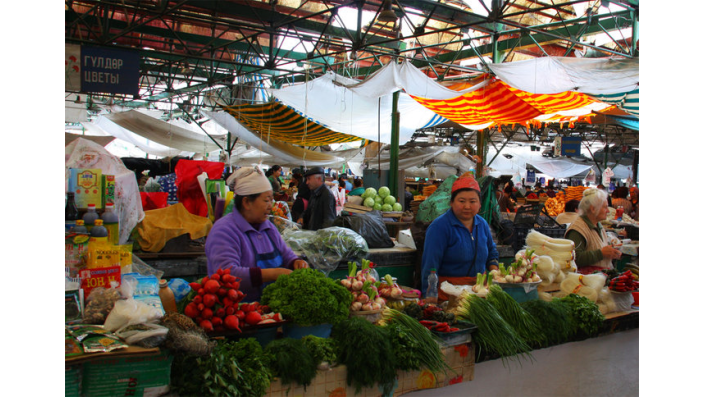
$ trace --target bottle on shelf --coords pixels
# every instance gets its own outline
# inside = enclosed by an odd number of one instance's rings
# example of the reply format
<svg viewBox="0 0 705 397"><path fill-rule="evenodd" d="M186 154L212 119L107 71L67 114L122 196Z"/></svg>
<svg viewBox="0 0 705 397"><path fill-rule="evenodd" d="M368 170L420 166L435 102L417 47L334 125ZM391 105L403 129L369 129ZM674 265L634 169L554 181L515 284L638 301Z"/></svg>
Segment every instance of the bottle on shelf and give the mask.
<svg viewBox="0 0 705 397"><path fill-rule="evenodd" d="M426 299L432 298L432 303L436 301L438 296L438 277L436 273L436 269L432 268L427 278L428 284L426 291Z"/></svg>
<svg viewBox="0 0 705 397"><path fill-rule="evenodd" d="M93 229L92 227L90 231L90 242L108 242L108 231L103 225L103 220L99 219L95 219Z"/></svg>
<svg viewBox="0 0 705 397"><path fill-rule="evenodd" d="M158 293L165 313L173 312L177 312L175 297L173 292L168 285L167 280L161 279L159 282L159 291Z"/></svg>
<svg viewBox="0 0 705 397"><path fill-rule="evenodd" d="M100 218L103 222L104 227L108 230L108 242L114 245L119 245L119 218L117 214L114 209L114 204L110 203L106 203L104 212L101 214Z"/></svg>
<svg viewBox="0 0 705 397"><path fill-rule="evenodd" d="M95 204L88 204L87 207L87 212L83 215L82 219L84 220L84 226L88 229L89 233L94 225L95 220L99 219L99 216L96 210Z"/></svg>
<svg viewBox="0 0 705 397"><path fill-rule="evenodd" d="M77 221L76 219L76 225L69 231L72 233L89 235L88 229L85 226L84 222L82 219L78 219Z"/></svg>
<svg viewBox="0 0 705 397"><path fill-rule="evenodd" d="M75 192L67 192L67 199L65 209L65 223L66 231L68 231L75 226L76 222L79 218L79 211L75 202Z"/></svg>

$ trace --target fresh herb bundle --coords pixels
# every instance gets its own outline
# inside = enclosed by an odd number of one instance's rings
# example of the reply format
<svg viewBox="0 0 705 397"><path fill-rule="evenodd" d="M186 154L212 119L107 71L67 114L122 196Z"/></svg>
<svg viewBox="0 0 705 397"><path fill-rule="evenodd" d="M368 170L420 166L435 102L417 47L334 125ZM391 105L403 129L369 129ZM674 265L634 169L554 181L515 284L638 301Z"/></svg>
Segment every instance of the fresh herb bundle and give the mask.
<svg viewBox="0 0 705 397"><path fill-rule="evenodd" d="M523 309L531 314L541 326L539 331L543 334L548 346L559 344L568 341L574 331L573 330L572 320L569 313L568 305L561 305L539 299L535 299L520 303Z"/></svg>
<svg viewBox="0 0 705 397"><path fill-rule="evenodd" d="M540 346L546 343L545 338L535 318L529 313L522 308L520 304L498 285L493 285L489 287L489 292L486 299L493 307L495 307L501 316L517 333L529 346Z"/></svg>
<svg viewBox="0 0 705 397"><path fill-rule="evenodd" d="M489 352L498 354L502 358L503 364L506 364L506 359L510 359L514 356L528 358L532 358L530 353L531 349L509 324L504 320L497 310L485 299L481 298L476 295L470 295L463 303L458 312L459 317L477 325L478 329L474 335L476 341L479 349L484 349Z"/></svg>
<svg viewBox="0 0 705 397"><path fill-rule="evenodd" d="M302 338L302 340L308 349L318 366L323 362L333 364L337 362L337 354L336 356L337 344L333 338L323 338L312 335L307 335Z"/></svg>
<svg viewBox="0 0 705 397"><path fill-rule="evenodd" d="M357 394L365 387L372 387L377 383L383 388L382 395L388 395L392 393L396 376L396 359L388 330L384 327L376 326L364 319L355 316L340 322L334 326L331 335L336 341L338 345L338 362L347 366L347 385L354 386Z"/></svg>
<svg viewBox="0 0 705 397"><path fill-rule="evenodd" d="M577 294L570 294L562 298L554 299L553 303L564 304L568 305L570 315L573 321L576 333L582 332L589 337L597 334L605 319L599 309L598 305L589 299Z"/></svg>
<svg viewBox="0 0 705 397"><path fill-rule="evenodd" d="M437 342L437 337L415 319L403 313L393 309L386 309L383 313L383 318L380 323L386 327L390 333L390 337L397 360L397 369L406 371L424 368L428 369L433 372L445 371L450 368L445 361L439 345Z"/></svg>
<svg viewBox="0 0 705 397"><path fill-rule="evenodd" d="M219 342L210 355L199 357L183 354L177 354L172 364L171 381L173 387L181 395L201 395L206 394L214 396L262 396L266 394L273 376L269 368L271 357L263 351L259 343L253 338L246 338L236 342L225 340Z"/></svg>
<svg viewBox="0 0 705 397"><path fill-rule="evenodd" d="M287 275L280 276L275 282L264 288L260 303L269 306L272 311L281 313L285 317L290 319L297 325L308 326L328 323L333 324L349 317L349 307L352 302L352 294L338 282L326 276L317 270L308 268L296 270Z"/></svg>
<svg viewBox="0 0 705 397"><path fill-rule="evenodd" d="M304 386L304 390L310 384L317 373L317 367L318 363L314 358L302 340L290 338L284 338L272 341L265 347L265 352L272 357L271 364L271 368L274 375L281 378L283 384L288 384L294 382Z"/></svg>

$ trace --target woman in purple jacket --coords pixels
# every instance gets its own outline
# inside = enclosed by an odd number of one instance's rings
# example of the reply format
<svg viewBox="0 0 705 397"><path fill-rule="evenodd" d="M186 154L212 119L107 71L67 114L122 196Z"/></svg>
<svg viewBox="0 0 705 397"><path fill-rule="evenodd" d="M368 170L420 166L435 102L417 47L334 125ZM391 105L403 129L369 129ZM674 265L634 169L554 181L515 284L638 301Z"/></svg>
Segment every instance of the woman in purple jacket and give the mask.
<svg viewBox="0 0 705 397"><path fill-rule="evenodd" d="M286 244L276 228L268 219L273 203L273 193L271 185L264 173L256 167L243 167L234 172L228 180L228 186L234 181L234 211L215 222L207 237L205 249L209 277L220 268L231 268L231 274L242 279L239 287L246 295L244 301L256 301L260 299L263 287L274 281L281 275L291 273L292 269L308 268L307 262L298 257Z"/></svg>

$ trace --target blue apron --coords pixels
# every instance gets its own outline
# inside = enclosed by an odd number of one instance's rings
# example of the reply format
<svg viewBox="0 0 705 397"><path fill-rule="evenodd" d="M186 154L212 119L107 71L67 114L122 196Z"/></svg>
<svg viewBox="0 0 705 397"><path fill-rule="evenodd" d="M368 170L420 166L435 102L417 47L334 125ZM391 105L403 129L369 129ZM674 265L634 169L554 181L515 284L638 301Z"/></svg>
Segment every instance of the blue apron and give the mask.
<svg viewBox="0 0 705 397"><path fill-rule="evenodd" d="M263 254L258 253L248 233L248 238L251 244L255 257L255 262L257 267L261 269L277 268L282 266L283 262L283 259L280 252L276 246L267 232L265 231L264 233L269 239L272 246L274 250L272 252ZM267 282L261 286L260 290L262 290L268 285L273 282Z"/></svg>

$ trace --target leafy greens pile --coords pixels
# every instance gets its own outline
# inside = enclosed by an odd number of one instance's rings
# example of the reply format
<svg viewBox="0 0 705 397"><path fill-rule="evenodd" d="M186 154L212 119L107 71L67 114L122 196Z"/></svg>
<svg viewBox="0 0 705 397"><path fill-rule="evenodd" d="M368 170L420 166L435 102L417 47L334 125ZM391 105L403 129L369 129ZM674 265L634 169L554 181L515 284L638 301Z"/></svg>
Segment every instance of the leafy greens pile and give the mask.
<svg viewBox="0 0 705 397"><path fill-rule="evenodd" d="M281 313L284 317L290 319L297 325L307 326L330 323L334 324L349 317L349 307L352 302L352 295L344 286L314 269L298 269L287 275L280 276L275 282L265 287L261 299L261 304L269 306L272 311Z"/></svg>

